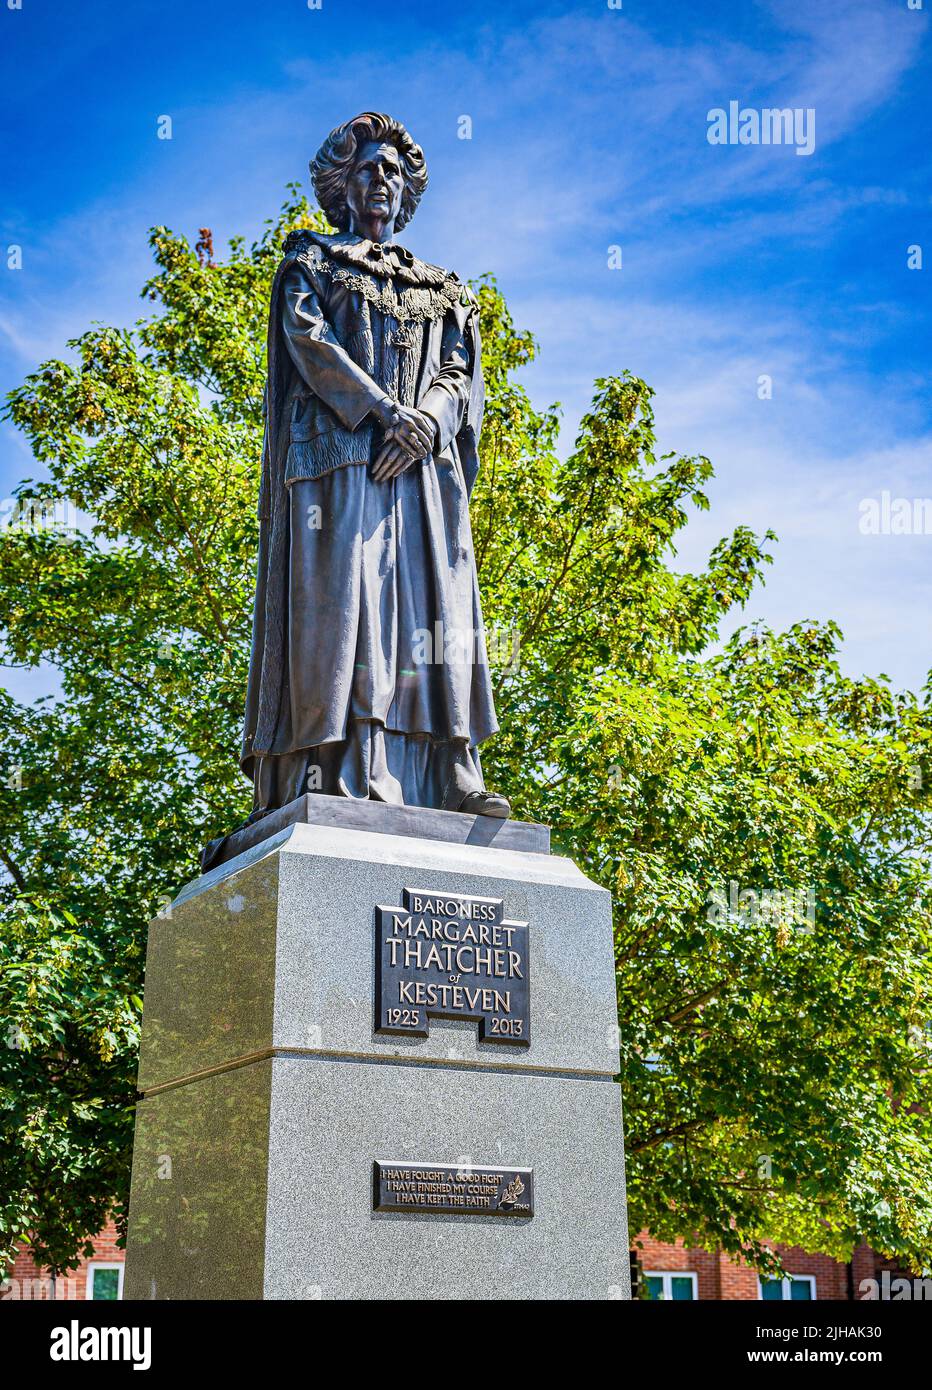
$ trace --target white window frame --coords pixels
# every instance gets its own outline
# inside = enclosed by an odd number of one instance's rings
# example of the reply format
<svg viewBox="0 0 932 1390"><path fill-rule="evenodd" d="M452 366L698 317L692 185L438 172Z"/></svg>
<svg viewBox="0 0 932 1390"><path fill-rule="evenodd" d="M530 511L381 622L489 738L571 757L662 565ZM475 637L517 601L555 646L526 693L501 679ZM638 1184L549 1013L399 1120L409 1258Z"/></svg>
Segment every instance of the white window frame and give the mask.
<svg viewBox="0 0 932 1390"><path fill-rule="evenodd" d="M782 1278L782 1301L791 1301L790 1285L793 1281L808 1282L811 1294L811 1301L817 1301L817 1293L816 1276L807 1274L791 1274ZM763 1301L762 1279L758 1274L758 1300Z"/></svg>
<svg viewBox="0 0 932 1390"><path fill-rule="evenodd" d="M651 1270L643 1270L643 1278L658 1278L662 1280L662 1301L673 1301L671 1279L676 1278L687 1278L691 1281L693 1293L692 1301L698 1301L698 1277L696 1272L684 1270L669 1270L665 1271Z"/></svg>
<svg viewBox="0 0 932 1390"><path fill-rule="evenodd" d="M93 1301L94 1275L95 1270L106 1270L115 1269L119 1270L118 1279L118 1300L122 1300L123 1296L124 1270L124 1261L108 1261L94 1260L88 1263L86 1276L85 1301Z"/></svg>

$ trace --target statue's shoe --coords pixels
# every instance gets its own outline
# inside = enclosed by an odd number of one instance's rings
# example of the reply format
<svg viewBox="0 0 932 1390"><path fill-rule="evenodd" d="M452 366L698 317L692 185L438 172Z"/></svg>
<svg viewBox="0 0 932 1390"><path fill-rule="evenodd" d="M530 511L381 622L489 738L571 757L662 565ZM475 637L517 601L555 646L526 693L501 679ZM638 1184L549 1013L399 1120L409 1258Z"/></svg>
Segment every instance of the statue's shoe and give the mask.
<svg viewBox="0 0 932 1390"><path fill-rule="evenodd" d="M509 818L511 811L511 804L504 796L486 791L476 791L468 794L458 808L459 812L476 815L481 815L503 819Z"/></svg>

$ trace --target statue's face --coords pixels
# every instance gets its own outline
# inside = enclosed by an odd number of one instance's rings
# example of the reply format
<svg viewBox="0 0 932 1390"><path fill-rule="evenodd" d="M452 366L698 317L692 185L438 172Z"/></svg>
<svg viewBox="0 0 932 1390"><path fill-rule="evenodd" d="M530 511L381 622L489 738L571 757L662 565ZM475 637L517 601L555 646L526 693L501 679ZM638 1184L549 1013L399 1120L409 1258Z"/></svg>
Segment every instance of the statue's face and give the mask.
<svg viewBox="0 0 932 1390"><path fill-rule="evenodd" d="M404 185L404 178L399 155L395 145L370 141L361 146L353 169L347 182L346 199L352 218L352 229L357 230L376 221L389 225L394 223L400 211Z"/></svg>

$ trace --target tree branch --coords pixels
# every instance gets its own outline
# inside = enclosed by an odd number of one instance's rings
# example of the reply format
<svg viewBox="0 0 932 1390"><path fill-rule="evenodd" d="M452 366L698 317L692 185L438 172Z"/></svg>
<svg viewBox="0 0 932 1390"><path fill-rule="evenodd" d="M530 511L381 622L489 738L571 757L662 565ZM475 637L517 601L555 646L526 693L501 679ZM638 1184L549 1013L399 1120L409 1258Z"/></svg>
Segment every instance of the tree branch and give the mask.
<svg viewBox="0 0 932 1390"><path fill-rule="evenodd" d="M716 1117L711 1115L701 1117L688 1121L643 1140L631 1142L626 1145L626 1150L629 1155L635 1154L712 1123Z"/></svg>
<svg viewBox="0 0 932 1390"><path fill-rule="evenodd" d="M25 894L27 887L26 882L21 872L15 863L0 846L0 860L7 869L19 890Z"/></svg>
<svg viewBox="0 0 932 1390"><path fill-rule="evenodd" d="M697 996L674 1012L659 1015L651 1020L652 1026L664 1022L675 1024L714 998L729 981L731 977L726 977L711 989Z"/></svg>

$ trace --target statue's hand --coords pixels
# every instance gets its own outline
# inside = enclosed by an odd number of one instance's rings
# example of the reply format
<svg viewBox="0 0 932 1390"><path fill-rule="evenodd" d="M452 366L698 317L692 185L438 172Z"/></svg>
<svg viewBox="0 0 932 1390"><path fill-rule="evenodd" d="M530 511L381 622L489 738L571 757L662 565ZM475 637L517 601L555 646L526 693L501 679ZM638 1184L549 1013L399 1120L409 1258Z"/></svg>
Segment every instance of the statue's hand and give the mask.
<svg viewBox="0 0 932 1390"><path fill-rule="evenodd" d="M433 452L437 430L435 421L429 416L413 408L400 405L385 398L373 411L384 432L384 442L372 466L372 475L377 481L392 477L402 472L413 463L429 457Z"/></svg>
<svg viewBox="0 0 932 1390"><path fill-rule="evenodd" d="M387 438L393 439L407 451L413 459L422 459L433 451L436 429L435 423L430 417L414 408L396 405L393 420L386 433Z"/></svg>
<svg viewBox="0 0 932 1390"><path fill-rule="evenodd" d="M419 460L394 438L387 438L372 465L372 478L378 481L386 480L398 475ZM423 453L420 458L427 457Z"/></svg>

